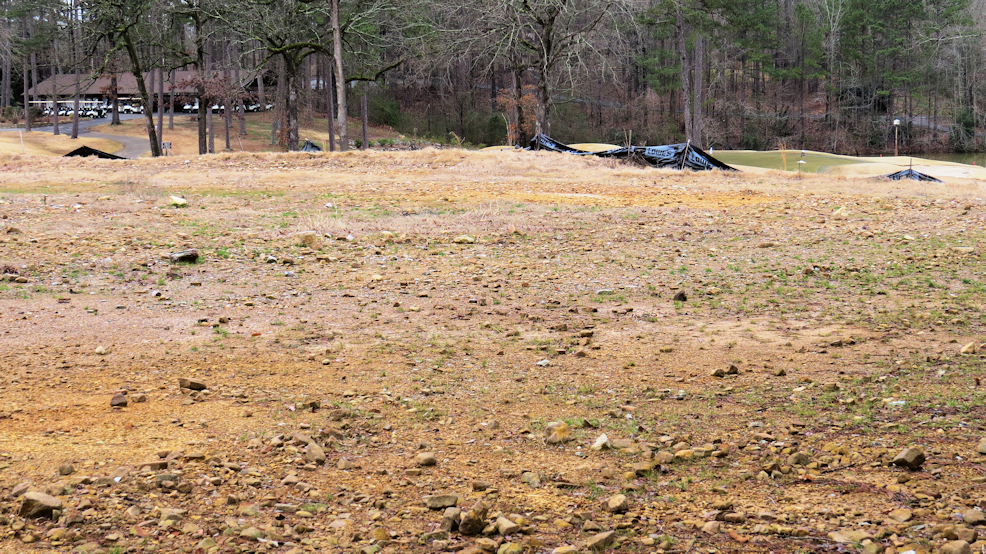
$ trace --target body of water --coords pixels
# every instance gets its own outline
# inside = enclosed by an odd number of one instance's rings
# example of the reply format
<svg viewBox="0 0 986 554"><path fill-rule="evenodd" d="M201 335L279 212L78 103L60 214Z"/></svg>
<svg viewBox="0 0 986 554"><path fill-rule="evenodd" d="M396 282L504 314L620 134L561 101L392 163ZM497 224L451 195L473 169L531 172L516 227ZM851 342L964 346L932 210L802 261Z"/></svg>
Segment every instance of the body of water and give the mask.
<svg viewBox="0 0 986 554"><path fill-rule="evenodd" d="M954 162L983 167L986 166L986 153L931 153L927 154L915 154L915 157L936 160Z"/></svg>

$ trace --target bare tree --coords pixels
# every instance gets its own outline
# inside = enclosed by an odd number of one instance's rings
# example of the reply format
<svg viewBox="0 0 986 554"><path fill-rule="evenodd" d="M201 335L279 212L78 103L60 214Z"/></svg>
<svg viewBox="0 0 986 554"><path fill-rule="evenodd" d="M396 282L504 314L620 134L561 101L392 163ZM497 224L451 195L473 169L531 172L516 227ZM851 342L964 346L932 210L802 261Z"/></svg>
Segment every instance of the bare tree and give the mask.
<svg viewBox="0 0 986 554"><path fill-rule="evenodd" d="M342 52L342 30L339 15L339 0L330 0L330 15L333 37L332 59L336 85L336 106L338 113L339 150L343 152L348 151L348 125L346 91L346 82L343 67Z"/></svg>
<svg viewBox="0 0 986 554"><path fill-rule="evenodd" d="M87 0L89 10L92 15L96 39L106 41L112 46L106 56L111 56L121 49L125 53L130 64L130 70L135 79L142 105L151 153L152 157L159 157L161 153L161 146L154 123L153 104L150 92L145 81L145 68L153 68L154 64L142 55L141 40L149 35L146 28L148 15L152 7L150 0Z"/></svg>
<svg viewBox="0 0 986 554"><path fill-rule="evenodd" d="M476 60L487 60L490 68L498 62L515 68L520 79L530 79L537 92L536 132L550 133L551 115L559 96L572 96L581 78L590 75L600 78L612 74L612 62L626 44L626 30L635 26L634 16L641 3L637 0L498 0L492 6L463 2L456 5L452 19L445 19L453 24L451 30L458 40L448 42L455 51L467 50L476 54Z"/></svg>

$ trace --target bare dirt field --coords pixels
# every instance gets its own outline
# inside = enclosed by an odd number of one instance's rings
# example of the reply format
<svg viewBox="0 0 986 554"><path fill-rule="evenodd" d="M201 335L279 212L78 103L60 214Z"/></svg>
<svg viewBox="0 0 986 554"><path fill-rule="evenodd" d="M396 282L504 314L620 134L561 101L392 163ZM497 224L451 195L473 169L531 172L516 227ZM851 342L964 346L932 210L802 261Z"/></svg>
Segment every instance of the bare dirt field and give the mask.
<svg viewBox="0 0 986 554"><path fill-rule="evenodd" d="M636 168L549 153L427 150L401 153L245 154L124 161L0 156L0 364L0 552L360 553L773 552L983 552L986 529L986 391L982 383L986 314L984 182L952 178L947 185L760 172L698 174ZM172 261L169 255L195 248L196 261Z"/></svg>

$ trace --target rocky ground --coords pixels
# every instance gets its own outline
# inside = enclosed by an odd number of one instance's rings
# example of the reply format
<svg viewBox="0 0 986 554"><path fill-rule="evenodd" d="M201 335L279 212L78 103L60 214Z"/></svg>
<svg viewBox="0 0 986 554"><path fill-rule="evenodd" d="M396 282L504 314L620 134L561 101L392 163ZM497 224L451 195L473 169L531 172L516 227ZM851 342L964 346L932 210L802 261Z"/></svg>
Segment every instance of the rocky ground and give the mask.
<svg viewBox="0 0 986 554"><path fill-rule="evenodd" d="M587 552L980 552L986 545L986 444L983 372L985 207L979 182L921 186L771 174L692 174L640 169L552 154L426 151L401 154L245 155L130 161L4 159L0 182L0 361L7 377L0 385L0 552L457 552L505 554Z"/></svg>

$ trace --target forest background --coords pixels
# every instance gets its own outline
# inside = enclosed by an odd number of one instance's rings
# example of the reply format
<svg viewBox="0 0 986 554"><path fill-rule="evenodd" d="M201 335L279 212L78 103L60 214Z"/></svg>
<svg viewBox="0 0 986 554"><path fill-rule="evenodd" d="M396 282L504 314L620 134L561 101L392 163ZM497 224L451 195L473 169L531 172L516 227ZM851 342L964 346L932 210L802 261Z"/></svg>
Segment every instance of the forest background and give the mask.
<svg viewBox="0 0 986 554"><path fill-rule="evenodd" d="M80 83L129 71L151 80L138 79L142 105L171 107L167 92L179 70L194 70L201 152L205 152L205 124L213 105L231 106L222 117L241 121L249 104L274 105L270 116L280 148L298 149L300 125L326 115L341 148L350 146L348 118L365 110L372 121L409 135L474 144L521 144L540 131L567 142L663 144L689 140L704 148L749 149L798 148L852 154L892 151L896 140L902 152L965 152L986 150L986 0L465 0L5 0L0 5L0 114L9 124L23 119L23 105L46 99L27 95L28 88L53 76L69 76ZM146 110L152 154L161 154L152 112Z"/></svg>

